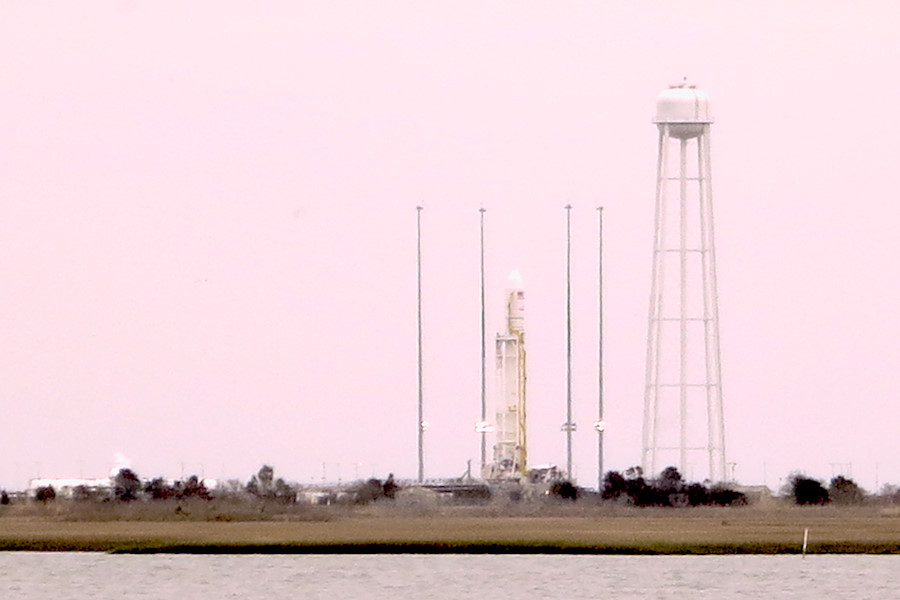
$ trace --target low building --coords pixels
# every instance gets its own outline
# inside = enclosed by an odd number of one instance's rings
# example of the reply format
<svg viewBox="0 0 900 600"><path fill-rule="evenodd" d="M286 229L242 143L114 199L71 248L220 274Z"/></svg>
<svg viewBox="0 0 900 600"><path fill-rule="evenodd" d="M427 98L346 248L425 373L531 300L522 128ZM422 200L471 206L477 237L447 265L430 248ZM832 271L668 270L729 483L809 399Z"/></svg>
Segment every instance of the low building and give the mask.
<svg viewBox="0 0 900 600"><path fill-rule="evenodd" d="M92 493L106 493L113 487L110 478L93 479L71 478L40 478L30 480L28 488L26 492L28 498L34 498L38 489L41 488L52 487L58 497L67 498L71 498L75 495L75 490L80 488Z"/></svg>

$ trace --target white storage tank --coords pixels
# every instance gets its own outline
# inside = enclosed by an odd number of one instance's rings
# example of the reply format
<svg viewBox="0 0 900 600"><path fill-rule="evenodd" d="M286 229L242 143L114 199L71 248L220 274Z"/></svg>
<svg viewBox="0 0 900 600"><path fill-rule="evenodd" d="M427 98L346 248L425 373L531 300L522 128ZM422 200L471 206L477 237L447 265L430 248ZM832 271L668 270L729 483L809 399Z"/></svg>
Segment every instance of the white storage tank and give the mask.
<svg viewBox="0 0 900 600"><path fill-rule="evenodd" d="M669 134L673 137L681 139L689 139L699 136L703 131L704 126L713 122L709 106L709 99L706 93L692 85L684 82L661 92L657 98L655 122L658 125L669 124Z"/></svg>

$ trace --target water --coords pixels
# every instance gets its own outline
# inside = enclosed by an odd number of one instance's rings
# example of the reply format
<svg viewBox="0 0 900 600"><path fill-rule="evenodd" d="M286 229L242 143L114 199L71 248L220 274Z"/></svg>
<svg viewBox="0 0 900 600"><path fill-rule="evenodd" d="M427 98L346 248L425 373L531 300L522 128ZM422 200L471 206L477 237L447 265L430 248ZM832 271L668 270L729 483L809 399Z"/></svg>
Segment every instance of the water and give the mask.
<svg viewBox="0 0 900 600"><path fill-rule="evenodd" d="M785 556L569 556L465 555L168 555L135 556L89 553L0 553L0 597L5 600L79 598L105 599L142 598L185 600L231 598L248 600L281 598L379 600L434 600L487 597L491 600L546 598L572 600L601 598L630 599L740 598L843 599L883 599L895 597L900 587L900 557L863 555Z"/></svg>

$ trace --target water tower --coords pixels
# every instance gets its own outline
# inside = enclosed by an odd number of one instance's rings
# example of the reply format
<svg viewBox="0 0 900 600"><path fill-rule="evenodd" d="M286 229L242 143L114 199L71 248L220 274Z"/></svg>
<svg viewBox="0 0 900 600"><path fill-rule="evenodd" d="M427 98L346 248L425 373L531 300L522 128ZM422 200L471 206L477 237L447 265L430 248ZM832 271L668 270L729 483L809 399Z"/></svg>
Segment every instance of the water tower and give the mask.
<svg viewBox="0 0 900 600"><path fill-rule="evenodd" d="M708 95L693 86L683 82L662 92L657 99L655 123L659 131L653 254L646 365L643 434L642 467L646 475L653 476L669 465L677 466L685 478L696 480L707 478L712 482L725 481L725 456L714 230L710 170L710 127L712 123Z"/></svg>

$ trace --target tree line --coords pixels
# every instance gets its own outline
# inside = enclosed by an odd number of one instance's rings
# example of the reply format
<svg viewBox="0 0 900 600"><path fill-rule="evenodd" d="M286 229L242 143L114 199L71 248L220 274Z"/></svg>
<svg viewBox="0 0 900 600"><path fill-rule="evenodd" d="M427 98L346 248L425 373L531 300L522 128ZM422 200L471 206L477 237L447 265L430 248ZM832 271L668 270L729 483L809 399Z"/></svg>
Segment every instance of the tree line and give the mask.
<svg viewBox="0 0 900 600"><path fill-rule="evenodd" d="M289 484L281 477L276 478L274 468L264 464L244 485L234 479L229 486L211 492L197 475L171 482L159 477L144 481L130 468L123 468L112 478L110 488L100 489L78 486L71 491L71 499L78 501L107 501L130 502L137 500L210 500L215 496L239 496L289 504L297 501L299 486ZM642 507L721 506L741 506L749 503L746 494L727 486L686 481L676 467L669 466L656 477L646 478L640 467L632 467L623 472L610 471L605 474L599 500ZM834 476L826 487L823 482L800 473L792 473L779 493L799 506L828 504L849 505L864 503L867 494L851 479L842 475ZM391 474L385 481L373 478L347 487L343 495L352 503L367 503L382 499L393 499L399 489ZM548 496L563 500L576 501L586 493L569 481L556 481L549 486ZM57 491L50 485L35 489L35 501L46 503L56 499ZM900 503L900 487L886 485L880 497L894 503ZM0 504L10 504L10 497L4 490L0 495ZM486 495L479 500L490 500L490 487L485 487Z"/></svg>
<svg viewBox="0 0 900 600"><path fill-rule="evenodd" d="M131 468L123 468L112 478L110 487L104 489L90 488L84 485L76 486L71 492L71 498L76 501L127 502L138 500L158 501L163 500L185 500L190 499L211 500L215 497L229 496L249 498L288 504L296 502L299 486L290 484L280 477L276 478L274 468L264 464L244 485L236 480L230 482L228 486L212 491L207 488L203 480L195 475L171 483L160 476L144 482ZM366 503L382 498L393 499L398 488L391 474L384 482L374 478L349 486L347 493L353 503ZM36 487L34 499L45 504L57 499L57 492L52 485ZM4 490L1 501L7 505L10 499Z"/></svg>
<svg viewBox="0 0 900 600"><path fill-rule="evenodd" d="M701 483L685 481L678 469L670 465L654 478L645 480L641 467L629 468L624 475L616 470L605 473L601 495L602 500L622 502L639 507L661 506L666 507L691 506L737 506L746 505L748 501L745 494L724 486L715 486L709 487Z"/></svg>
<svg viewBox="0 0 900 600"><path fill-rule="evenodd" d="M828 486L824 486L822 481L811 478L799 473L794 473L788 478L787 490L788 494L797 505L822 505L830 503L845 505L860 504L865 500L866 494L852 479L839 475L832 478ZM900 495L895 494L899 501Z"/></svg>
<svg viewBox="0 0 900 600"><path fill-rule="evenodd" d="M717 506L742 506L749 502L747 495L726 485L707 485L696 482L687 482L676 467L670 466L663 470L656 478L645 478L641 467L631 467L624 472L610 471L605 474L599 495L602 501L618 502L638 507ZM823 482L798 473L792 473L780 494L798 505L822 505L830 503L841 505L861 504L870 498L858 484L850 478L840 475L834 476L826 487ZM550 489L550 494L563 500L575 500L581 495L580 490L568 481L554 483ZM886 485L878 498L893 503L900 503L900 487Z"/></svg>

